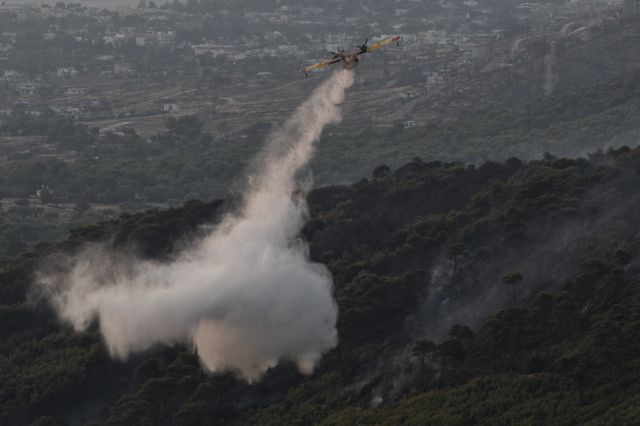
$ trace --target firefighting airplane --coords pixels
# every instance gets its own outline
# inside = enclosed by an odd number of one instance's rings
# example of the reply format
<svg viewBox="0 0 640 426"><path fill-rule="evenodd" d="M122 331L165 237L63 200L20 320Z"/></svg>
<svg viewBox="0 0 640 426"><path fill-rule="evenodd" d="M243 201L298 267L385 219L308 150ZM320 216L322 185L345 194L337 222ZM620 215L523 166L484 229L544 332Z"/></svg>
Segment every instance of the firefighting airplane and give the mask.
<svg viewBox="0 0 640 426"><path fill-rule="evenodd" d="M369 46L367 44L369 40L368 38L363 45L360 46L354 51L348 54L345 50L338 47L336 52L330 52L333 56L329 59L303 68L299 71L306 77L308 76L309 72L322 69L337 63L342 62L344 69L351 70L355 68L358 65L360 56L366 53L373 52L378 50L393 43L397 43L398 47L401 39L400 35L384 39Z"/></svg>

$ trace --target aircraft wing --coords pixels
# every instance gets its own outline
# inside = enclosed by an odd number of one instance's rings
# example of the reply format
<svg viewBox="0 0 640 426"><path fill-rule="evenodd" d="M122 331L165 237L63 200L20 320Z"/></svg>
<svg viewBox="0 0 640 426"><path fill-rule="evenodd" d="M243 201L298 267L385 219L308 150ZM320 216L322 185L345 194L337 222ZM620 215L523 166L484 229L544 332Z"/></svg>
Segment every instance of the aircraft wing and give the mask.
<svg viewBox="0 0 640 426"><path fill-rule="evenodd" d="M399 43L400 41L400 36L395 36L377 42L367 47L367 52L373 52L381 49L384 47L394 43Z"/></svg>
<svg viewBox="0 0 640 426"><path fill-rule="evenodd" d="M306 76L309 72L322 69L327 67L333 64L340 62L341 58L336 58L332 59L329 59L303 68L299 71L302 73Z"/></svg>

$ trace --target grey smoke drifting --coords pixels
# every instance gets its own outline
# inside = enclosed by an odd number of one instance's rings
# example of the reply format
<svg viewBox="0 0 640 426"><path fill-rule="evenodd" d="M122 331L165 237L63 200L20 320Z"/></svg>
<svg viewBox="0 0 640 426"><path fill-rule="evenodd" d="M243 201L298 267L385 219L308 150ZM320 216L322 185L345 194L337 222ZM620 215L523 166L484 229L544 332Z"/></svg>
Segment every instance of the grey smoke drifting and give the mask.
<svg viewBox="0 0 640 426"><path fill-rule="evenodd" d="M552 40L549 44L549 52L545 56L543 60L544 72L544 87L545 95L549 96L549 95L553 94L559 78L557 71L558 63L557 42Z"/></svg>
<svg viewBox="0 0 640 426"><path fill-rule="evenodd" d="M60 318L79 331L84 330L96 319L110 353L120 359L158 344L192 343L205 369L214 372L232 370L248 381L258 380L264 372L282 360L294 361L301 372L310 374L323 353L337 345L337 308L332 295L332 278L325 266L309 262L307 244L298 236L308 214L305 196L310 185L297 183L296 174L309 163L324 126L341 120L340 104L344 101L345 92L353 83L353 72L339 71L334 74L305 101L282 127L270 136L256 173L251 178L243 207L235 214L228 216L207 236L169 263L129 259L101 248L86 250L82 255L69 260L69 266L63 274L39 273L38 283L47 293Z"/></svg>

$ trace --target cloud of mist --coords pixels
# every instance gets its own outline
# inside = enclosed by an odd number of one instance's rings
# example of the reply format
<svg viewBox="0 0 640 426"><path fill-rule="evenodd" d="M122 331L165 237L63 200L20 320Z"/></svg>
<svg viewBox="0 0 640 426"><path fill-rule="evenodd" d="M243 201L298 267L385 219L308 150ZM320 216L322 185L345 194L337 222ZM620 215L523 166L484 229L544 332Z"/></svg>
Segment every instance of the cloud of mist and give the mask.
<svg viewBox="0 0 640 426"><path fill-rule="evenodd" d="M167 263L129 258L101 247L87 248L81 255L66 260L67 265L57 265L63 272L40 271L37 280L40 288L44 289L60 318L81 332L97 320L108 349L113 356L121 359L159 344L192 344L205 368L212 372L232 370L250 382L259 379L265 371L282 360L294 361L302 373L310 373L323 354L337 344L337 309L332 293L332 278L325 266L310 262L307 244L300 238L300 231L308 215L305 197L310 182L299 183L296 175L309 163L324 126L341 120L340 105L353 81L353 72L343 70L335 73L314 92L310 98L297 108L292 117L270 136L255 172L250 179L243 206L234 214L228 216L205 237Z"/></svg>
<svg viewBox="0 0 640 426"><path fill-rule="evenodd" d="M553 94L559 78L557 71L558 62L557 43L558 42L552 41L549 44L549 52L545 56L543 60L544 74L544 91L546 96Z"/></svg>

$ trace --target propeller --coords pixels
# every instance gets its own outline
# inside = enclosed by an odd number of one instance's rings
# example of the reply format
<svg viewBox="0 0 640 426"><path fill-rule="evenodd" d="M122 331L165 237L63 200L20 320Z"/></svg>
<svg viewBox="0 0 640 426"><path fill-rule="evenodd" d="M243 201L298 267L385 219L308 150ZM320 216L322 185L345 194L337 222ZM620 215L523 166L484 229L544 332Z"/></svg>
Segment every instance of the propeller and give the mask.
<svg viewBox="0 0 640 426"><path fill-rule="evenodd" d="M359 46L360 51L363 53L367 52L368 47L367 44L368 44L369 38L367 38L364 43L363 45Z"/></svg>
<svg viewBox="0 0 640 426"><path fill-rule="evenodd" d="M337 50L336 52L330 51L328 52L332 55L334 59L337 58L346 56L345 55L345 49L344 49L339 46L337 46L336 50Z"/></svg>

